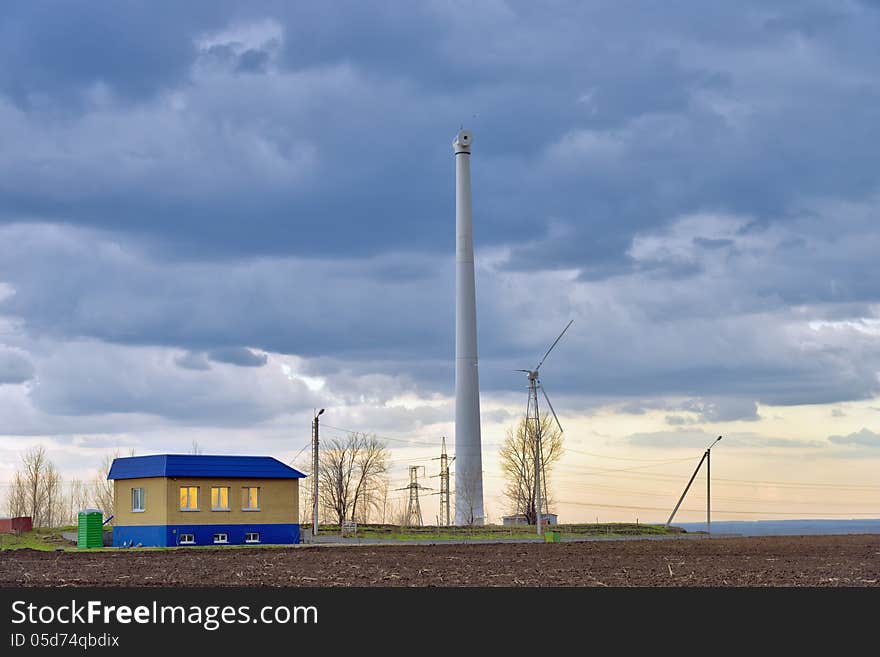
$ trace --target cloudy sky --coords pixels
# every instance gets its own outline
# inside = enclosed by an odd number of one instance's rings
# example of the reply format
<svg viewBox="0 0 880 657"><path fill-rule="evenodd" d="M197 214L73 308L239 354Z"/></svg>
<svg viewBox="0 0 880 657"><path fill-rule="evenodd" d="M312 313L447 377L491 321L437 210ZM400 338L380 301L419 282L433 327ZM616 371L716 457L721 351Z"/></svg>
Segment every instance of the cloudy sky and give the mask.
<svg viewBox="0 0 880 657"><path fill-rule="evenodd" d="M383 435L392 449L392 485L404 486L409 463L435 474L440 436L453 436L454 168L451 140L462 123L475 132L472 167L487 512L495 521L504 511L496 447L526 408L526 380L511 369L532 366L570 318L575 322L544 368L544 383L566 430L566 450L552 486L562 520L664 520L710 439L725 435L712 460L715 519L880 516L880 46L880 5L853 1L701 3L531 2L212 2L8 2L0 24L0 482L9 482L21 451L42 443L66 477L90 477L104 453L187 452L195 439L206 452L271 454L305 468L312 410L323 406L326 438L354 429ZM699 482L679 519L700 520L705 499ZM436 496L423 503L425 517L436 515Z"/></svg>

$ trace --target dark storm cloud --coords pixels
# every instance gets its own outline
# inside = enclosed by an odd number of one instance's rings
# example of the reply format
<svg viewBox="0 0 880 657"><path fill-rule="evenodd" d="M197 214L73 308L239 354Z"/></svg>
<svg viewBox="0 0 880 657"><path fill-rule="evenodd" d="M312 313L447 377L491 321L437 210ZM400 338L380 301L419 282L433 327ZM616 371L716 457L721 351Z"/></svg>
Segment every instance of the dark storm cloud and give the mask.
<svg viewBox="0 0 880 657"><path fill-rule="evenodd" d="M111 235L45 225L18 225L0 228L0 280L10 282L16 292L0 301L0 313L26 317L29 332L56 340L82 335L113 343L183 347L196 354L176 356L177 366L192 370L207 369L201 351L214 361L244 365L263 365L265 357L240 346L244 343L259 349L310 356L331 355L337 358L386 359L445 357L452 355L451 300L454 291L451 263L418 256L392 256L378 260L344 260L264 259L235 263L168 263L131 243L121 244ZM422 270L421 277L390 279L388 270Z"/></svg>
<svg viewBox="0 0 880 657"><path fill-rule="evenodd" d="M315 404L315 397L301 381L291 380L279 368L253 367L219 364L209 370L182 370L166 350L147 347L132 348L115 346L89 341L75 341L60 346L40 361L29 397L38 410L51 416L72 416L138 414L166 418L185 425L234 426L252 424L271 419L293 407L305 409Z"/></svg>
<svg viewBox="0 0 880 657"><path fill-rule="evenodd" d="M227 347L211 350L208 354L208 358L213 361L223 363L235 365L242 367L261 367L267 363L268 359L266 354L257 353L247 348L241 347Z"/></svg>
<svg viewBox="0 0 880 657"><path fill-rule="evenodd" d="M211 366L209 361L204 353L194 352L189 351L173 359L175 364L184 369L203 371L210 370Z"/></svg>
<svg viewBox="0 0 880 657"><path fill-rule="evenodd" d="M687 4L651 9L562 3L551 12L520 2L470 6L397 4L377 7L354 2L330 6L268 2L234 6L214 3L54 6L49 10L22 3L5 23L8 48L17 65L5 67L7 98L46 98L39 110L24 103L6 122L19 131L50 132L55 138L34 152L33 135L8 153L18 172L4 191L2 208L8 214L33 215L151 234L193 254L290 252L359 255L397 247L449 250L451 134L462 120L477 131L474 165L476 236L481 245L521 241L545 234L552 217L571 231L534 250L522 245L508 266L531 269L551 264L609 271L626 263L625 252L634 231L707 206L766 217L783 215L801 193L860 197L876 188L878 122L871 109L880 102L870 47L877 12L827 3L702 7L697 25ZM87 94L79 120L58 119L71 89ZM109 100L96 100L86 92L96 83L106 84Z"/></svg>
<svg viewBox="0 0 880 657"><path fill-rule="evenodd" d="M34 372L32 363L25 352L19 349L7 347L0 343L0 385L5 384L15 384L22 383L28 380L32 377Z"/></svg>
<svg viewBox="0 0 880 657"><path fill-rule="evenodd" d="M880 159L878 11L867 5L813 2L635 6L556 3L552 12L528 2L474 4L252 3L16 3L4 8L0 42L0 203L0 281L14 291L0 296L0 312L34 340L173 348L161 376L207 376L225 365L263 365L266 356L245 348L302 355L312 376L328 375L355 400L372 378L406 376L406 385L448 392L451 386L454 211L451 137L461 122L474 128L473 182L482 384L485 390L511 390L510 367L531 366L569 318L577 321L544 373L551 394L631 401L629 412L654 407L649 400L674 396L695 400L690 407L663 407L672 423L757 419L756 404L825 403L867 398L878 393L877 307L880 300L880 235L877 230ZM99 385L68 391L45 379L33 397L42 408L59 413L147 411L175 418L227 409L223 389L216 404L188 410L169 397L146 402L124 385L101 406ZM32 375L19 363L10 378L20 382ZM232 370L254 377L267 367Z"/></svg>
<svg viewBox="0 0 880 657"><path fill-rule="evenodd" d="M149 98L161 88L183 82L195 52L192 39L194 31L214 25L223 18L213 15L206 4L199 8L198 3L152 2L108 3L86 0L73 5L62 0L39 2L11 0L3 5L3 19L0 23L0 56L5 64L0 70L0 91L22 107L52 109L79 109L78 97L92 84L103 83L122 95L133 100Z"/></svg>

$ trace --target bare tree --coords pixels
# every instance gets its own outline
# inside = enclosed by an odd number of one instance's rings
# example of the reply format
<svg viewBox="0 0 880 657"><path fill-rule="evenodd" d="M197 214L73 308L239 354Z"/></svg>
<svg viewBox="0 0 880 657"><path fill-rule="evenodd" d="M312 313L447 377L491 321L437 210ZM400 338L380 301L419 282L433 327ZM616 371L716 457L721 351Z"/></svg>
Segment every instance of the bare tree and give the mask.
<svg viewBox="0 0 880 657"><path fill-rule="evenodd" d="M91 503L92 491L90 486L84 481L77 479L72 479L68 484L68 491L66 503L66 511L65 516L60 520L65 524L76 524L78 516L78 512L88 507Z"/></svg>
<svg viewBox="0 0 880 657"><path fill-rule="evenodd" d="M499 452L502 472L506 482L503 493L513 513L524 515L529 524L535 524L537 520L536 502L534 492L535 474L534 469L536 444L534 423L523 418L515 427L508 429L505 439ZM543 480L542 491L542 513L546 512L553 500L543 493L552 494L550 483L553 466L563 454L563 437L554 421L545 414L541 419L541 467Z"/></svg>
<svg viewBox="0 0 880 657"><path fill-rule="evenodd" d="M29 450L22 455L21 468L15 472L7 504L10 514L14 516L31 516L34 527L45 527L54 526L61 514L62 495L60 475L48 458L44 447L38 446Z"/></svg>
<svg viewBox="0 0 880 657"><path fill-rule="evenodd" d="M111 467L114 460L121 456L118 449L112 455L105 454L95 475L92 484L92 505L97 509L101 510L105 517L109 517L115 513L114 508L114 482L107 479ZM115 524L112 519L109 524Z"/></svg>
<svg viewBox="0 0 880 657"><path fill-rule="evenodd" d="M13 476L7 502L7 512L12 517L19 517L28 515L28 506L27 487L21 472L16 471Z"/></svg>
<svg viewBox="0 0 880 657"><path fill-rule="evenodd" d="M347 519L355 520L359 511L364 517L380 499L374 493L381 483L383 476L387 470L388 451L384 443L374 435L351 433L344 439L331 439L321 451L320 458L319 494L321 504L332 517L340 524Z"/></svg>
<svg viewBox="0 0 880 657"><path fill-rule="evenodd" d="M199 442L193 439L191 446L191 454L195 455L199 455L203 453L203 450Z"/></svg>
<svg viewBox="0 0 880 657"><path fill-rule="evenodd" d="M456 504L461 500L464 506L460 514L457 505L456 508L456 518L463 517L465 525L470 526L484 522L484 518L480 518L476 517L474 512L478 496L479 484L478 474L474 473L473 475L461 478L458 484L461 487L456 496Z"/></svg>
<svg viewBox="0 0 880 657"><path fill-rule="evenodd" d="M62 487L62 480L59 473L51 462L47 460L43 475L41 484L43 491L43 509L42 526L49 527L54 527L61 523L64 507L64 503Z"/></svg>
<svg viewBox="0 0 880 657"><path fill-rule="evenodd" d="M387 517L388 523L400 527L406 526L408 519L408 510L406 501L400 498L392 498L387 505Z"/></svg>
<svg viewBox="0 0 880 657"><path fill-rule="evenodd" d="M301 525L307 525L311 528L313 511L313 498L311 485L303 485L303 480L300 480L299 489L299 521Z"/></svg>
<svg viewBox="0 0 880 657"><path fill-rule="evenodd" d="M387 477L384 477L378 487L377 494L377 510L381 509L380 524L386 524L389 510L389 502L388 498L389 490L389 483Z"/></svg>
<svg viewBox="0 0 880 657"><path fill-rule="evenodd" d="M33 526L43 526L45 505L43 485L43 477L48 459L42 445L28 451L22 456L23 478L26 492L27 508L27 515L31 515Z"/></svg>
<svg viewBox="0 0 880 657"><path fill-rule="evenodd" d="M370 514L378 504L378 497L376 493L387 470L388 454L385 444L374 435L361 435L355 459L356 486L352 498L351 513L350 518L356 521L359 510L364 518L363 522L367 522Z"/></svg>

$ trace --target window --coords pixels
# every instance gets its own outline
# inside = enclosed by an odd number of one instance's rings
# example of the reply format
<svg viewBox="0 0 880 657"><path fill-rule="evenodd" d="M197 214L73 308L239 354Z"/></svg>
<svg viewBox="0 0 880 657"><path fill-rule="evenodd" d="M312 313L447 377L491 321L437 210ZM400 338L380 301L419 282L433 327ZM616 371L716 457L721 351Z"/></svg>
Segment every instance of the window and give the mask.
<svg viewBox="0 0 880 657"><path fill-rule="evenodd" d="M131 508L132 512L145 512L145 496L143 488L131 488L131 501L132 505Z"/></svg>
<svg viewBox="0 0 880 657"><path fill-rule="evenodd" d="M230 510L229 503L229 487L211 487L211 503L213 511L226 511Z"/></svg>
<svg viewBox="0 0 880 657"><path fill-rule="evenodd" d="M259 543L260 541L259 533L245 533L245 543Z"/></svg>
<svg viewBox="0 0 880 657"><path fill-rule="evenodd" d="M180 534L180 538L179 543L181 545L191 545L195 544L194 534L183 533L185 534Z"/></svg>
<svg viewBox="0 0 880 657"><path fill-rule="evenodd" d="M198 496L199 488L196 486L185 487L183 485L180 489L180 511L199 511L199 503Z"/></svg>
<svg viewBox="0 0 880 657"><path fill-rule="evenodd" d="M242 510L249 511L260 511L259 499L260 487L244 487L242 490Z"/></svg>
<svg viewBox="0 0 880 657"><path fill-rule="evenodd" d="M213 536L213 542L216 544L224 544L228 543L228 533L215 533Z"/></svg>

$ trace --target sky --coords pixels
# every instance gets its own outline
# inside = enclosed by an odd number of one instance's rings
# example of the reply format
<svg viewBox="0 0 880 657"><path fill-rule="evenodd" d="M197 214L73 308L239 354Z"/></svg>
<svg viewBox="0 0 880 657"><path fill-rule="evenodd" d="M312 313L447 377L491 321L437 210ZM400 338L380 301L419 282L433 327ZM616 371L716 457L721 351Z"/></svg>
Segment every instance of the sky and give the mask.
<svg viewBox="0 0 880 657"><path fill-rule="evenodd" d="M573 325L542 369L542 380L565 429L565 454L552 473L551 490L560 521L665 521L708 443L725 436L712 453L713 519L880 517L880 45L880 4L845 0L774 2L387 2L47 2L6 2L0 32L0 487L9 482L23 450L42 444L66 478L90 478L107 453L189 452L195 440L206 453L270 454L307 470L312 413L323 407L322 439L362 430L385 438L391 451L391 487L406 486L408 465L425 465L424 484L436 490L440 436L454 443L454 136L461 125L473 131L473 205L486 509L491 522L506 512L496 448L525 411L528 381L513 369L532 367L569 319ZM705 473L700 474L676 518L684 522L705 518ZM426 520L440 512L436 495L422 503Z"/></svg>

